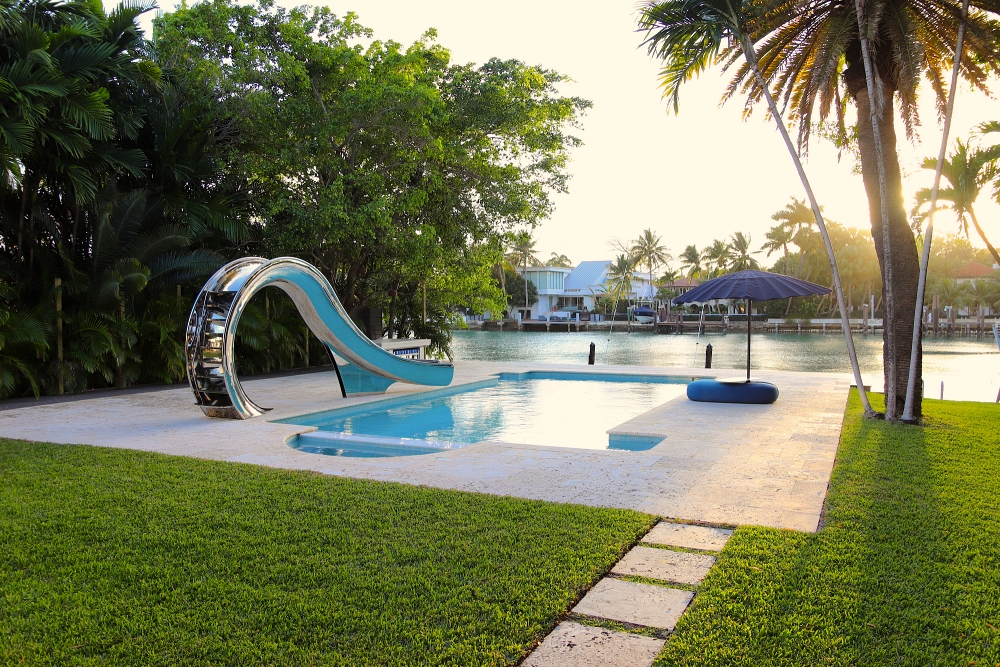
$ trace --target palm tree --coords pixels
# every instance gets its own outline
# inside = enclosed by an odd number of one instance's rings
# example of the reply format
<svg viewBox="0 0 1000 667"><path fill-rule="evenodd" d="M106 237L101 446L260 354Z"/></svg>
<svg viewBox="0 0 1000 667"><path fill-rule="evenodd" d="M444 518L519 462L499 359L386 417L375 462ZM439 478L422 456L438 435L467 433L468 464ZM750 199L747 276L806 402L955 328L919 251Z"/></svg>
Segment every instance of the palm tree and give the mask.
<svg viewBox="0 0 1000 667"><path fill-rule="evenodd" d="M681 254L679 258L681 261L681 267L686 270L687 276L693 278L703 274L702 258L697 246L692 244L687 246Z"/></svg>
<svg viewBox="0 0 1000 667"><path fill-rule="evenodd" d="M648 227L633 244L630 251L637 264L644 264L648 270L649 282L649 295L651 303L654 295L653 290L653 273L654 269L673 260L667 248L661 244L661 237L653 233Z"/></svg>
<svg viewBox="0 0 1000 667"><path fill-rule="evenodd" d="M741 232L736 232L731 238L730 247L732 251L732 256L729 267L732 271L739 271L751 269L756 270L760 268L759 262L751 256L754 254L759 254L760 251L750 251L751 239L749 235L745 235Z"/></svg>
<svg viewBox="0 0 1000 667"><path fill-rule="evenodd" d="M15 390L19 377L27 381L36 397L40 394L36 370L24 360L31 357L40 357L48 346L47 336L49 329L44 322L31 312L17 312L8 307L7 302L13 298L14 290L4 282L0 280L0 398L7 398ZM30 354L17 354L17 348L26 348Z"/></svg>
<svg viewBox="0 0 1000 667"><path fill-rule="evenodd" d="M534 266L540 266L542 263L534 256L535 248L535 241L530 232L525 230L517 233L514 237L511 248L512 254L516 255L524 269L523 277L525 282L525 301L526 307L530 308L528 297L527 274L527 269L529 265Z"/></svg>
<svg viewBox="0 0 1000 667"><path fill-rule="evenodd" d="M729 266L732 256L731 246L723 241L717 239L703 250L701 257L706 262L706 266L711 276L716 276L724 274Z"/></svg>
<svg viewBox="0 0 1000 667"><path fill-rule="evenodd" d="M0 98L0 116L3 120L0 136L0 168L7 174L2 190L16 183L21 203L15 226L2 230L5 237L16 240L18 262L33 261L35 244L34 212L42 203L41 188L59 193L61 214L93 201L107 172L123 171L140 178L145 171L145 157L140 151L121 147L121 140L136 140L142 123L142 110L129 104L121 91L137 90L145 83L156 83L160 69L144 57L145 41L137 17L155 6L146 2L123 3L106 15L100 3L24 1L4 4L0 10L0 67L4 72L4 94ZM113 102L108 88L118 92Z"/></svg>
<svg viewBox="0 0 1000 667"><path fill-rule="evenodd" d="M1000 145L980 148L964 143L960 139L956 141L956 148L949 158L941 165L941 174L951 186L939 189L938 198L950 203L950 207L959 223L960 230L969 238L969 218L996 262L1000 265L1000 255L988 239L979 222L974 209L974 204L984 186L998 176L997 163L1000 158ZM923 188L916 193L917 204L914 210L914 214L920 214L919 209L931 200L931 188ZM926 169L938 169L938 160L934 158L926 158L921 165Z"/></svg>
<svg viewBox="0 0 1000 667"><path fill-rule="evenodd" d="M957 310L966 305L968 298L968 289L965 284L949 278L944 278L937 281L933 291L939 295L943 305L951 306L953 313L957 313Z"/></svg>
<svg viewBox="0 0 1000 667"><path fill-rule="evenodd" d="M627 298L632 291L632 282L636 264L635 259L627 254L620 254L616 258L609 266L607 272L607 280L605 293L610 297L614 297L616 302Z"/></svg>
<svg viewBox="0 0 1000 667"><path fill-rule="evenodd" d="M889 244L875 243L883 278L883 301L891 299L886 320L884 362L889 417L900 413L911 350L913 319L919 282L919 256L903 203L901 174L896 148L893 105L896 101L908 137L920 123L917 104L920 78L931 80L939 111L945 108L948 87L944 85L946 69L959 59L960 74L976 88L985 89L988 74L1000 65L1000 44L994 3L976 0L967 21L963 21L961 5L951 0L868 0L865 30L859 31L857 4L827 0L811 3L796 0L775 8L756 27L751 39L758 43L758 56L766 84L762 84L743 68L730 85L730 95L746 89L751 103L759 99L767 83L773 86L773 93L785 101L799 124L799 146L805 151L816 116L822 121L834 116L839 133L846 138L845 100L853 100L857 113L858 145L874 238L889 237ZM964 24L966 47L963 59L954 58L958 32ZM875 53L864 54L868 40ZM888 217L888 230L883 230L883 219ZM919 402L914 416L919 418Z"/></svg>
<svg viewBox="0 0 1000 667"><path fill-rule="evenodd" d="M956 97L961 59L960 55L953 59L951 78L942 134L937 161L938 165L932 185L930 197L930 210L924 235L914 312L909 367L905 400L902 418L905 421L914 421L913 410L917 368L920 363L919 354L921 350L923 308L926 283L933 237L933 222L936 209L942 172L950 131ZM963 0L954 53L963 55L965 34L967 26L970 0ZM884 162L879 165L880 180L885 178ZM884 180L879 184L884 186ZM867 77L871 72L866 72Z"/></svg>
<svg viewBox="0 0 1000 667"><path fill-rule="evenodd" d="M798 155L785 127L781 114L765 80L753 42L754 37L760 38L767 33L751 0L669 0L662 3L648 2L640 17L640 29L646 30L648 51L665 62L661 77L666 95L671 97L677 111L680 85L700 73L723 57L728 57L730 65L742 54L745 64L740 73L751 75L757 91L751 101L762 95L785 143L805 190L825 243L843 324L849 354L865 415L875 415L866 396L854 345L834 252L819 206ZM736 92L731 87L730 95Z"/></svg>
<svg viewBox="0 0 1000 667"><path fill-rule="evenodd" d="M968 284L967 291L968 304L978 309L980 305L988 306L995 302L999 296L997 292L998 286L996 281L985 279L977 279Z"/></svg>
<svg viewBox="0 0 1000 667"><path fill-rule="evenodd" d="M545 262L545 265L550 267L567 268L572 268L572 263L569 257L564 254L558 254L552 251L550 259Z"/></svg>
<svg viewBox="0 0 1000 667"><path fill-rule="evenodd" d="M793 234L793 229L785 224L780 224L771 228L765 235L767 241L762 245L761 250L766 252L769 258L773 252L779 251L783 252L785 270L788 271L788 244L792 242Z"/></svg>
<svg viewBox="0 0 1000 667"><path fill-rule="evenodd" d="M810 227L816 223L816 219L811 208L803 201L791 196L791 201L782 209L772 214L771 219L788 227L792 234L792 242L800 248L794 273L794 277L800 277L804 258L803 248L813 248ZM823 213L823 207L819 206L819 211Z"/></svg>

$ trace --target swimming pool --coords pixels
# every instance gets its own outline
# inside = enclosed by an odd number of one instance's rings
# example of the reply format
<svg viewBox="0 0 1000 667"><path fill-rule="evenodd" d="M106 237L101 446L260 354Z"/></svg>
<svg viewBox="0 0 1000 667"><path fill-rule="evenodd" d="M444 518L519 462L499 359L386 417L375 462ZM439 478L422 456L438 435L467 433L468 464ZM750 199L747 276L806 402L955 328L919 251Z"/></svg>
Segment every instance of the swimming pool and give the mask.
<svg viewBox="0 0 1000 667"><path fill-rule="evenodd" d="M497 378L471 384L280 420L284 423L317 427L318 431L297 436L288 444L301 451L337 456L376 457L434 453L486 441L596 449L644 450L656 445L661 438L609 435L606 431L663 403L683 395L690 377L533 371L500 374Z"/></svg>

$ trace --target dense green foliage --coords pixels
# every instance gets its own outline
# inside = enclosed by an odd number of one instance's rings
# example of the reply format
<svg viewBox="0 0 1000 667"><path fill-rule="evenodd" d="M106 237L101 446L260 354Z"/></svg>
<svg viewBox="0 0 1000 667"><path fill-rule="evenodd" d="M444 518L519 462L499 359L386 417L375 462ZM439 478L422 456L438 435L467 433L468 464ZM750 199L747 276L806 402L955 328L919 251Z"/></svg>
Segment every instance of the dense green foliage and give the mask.
<svg viewBox="0 0 1000 667"><path fill-rule="evenodd" d="M586 589L645 532L653 518L629 511L590 508L356 480L124 450L0 441L0 544L0 664L189 664L514 665Z"/></svg>
<svg viewBox="0 0 1000 667"><path fill-rule="evenodd" d="M138 29L137 18L153 4L124 4L107 15L97 1L2 0L0 18L0 395L77 391L93 386L183 379L182 334L192 299L207 275L230 258L247 255L295 255L313 263L331 280L348 310L383 308L391 334L430 337L437 351L448 353L448 323L455 306L502 312L504 294L491 275L514 229L530 228L551 212L550 194L566 189L567 152L580 142L567 133L590 103L556 93L563 75L512 60L491 60L481 66L454 64L431 30L411 47L376 39L350 15L337 17L324 8L276 9L269 2L243 6L226 0L200 3L157 17L151 41ZM276 369L322 361L322 353L285 297L276 293L255 300L239 333L243 371Z"/></svg>
<svg viewBox="0 0 1000 667"><path fill-rule="evenodd" d="M924 400L925 426L907 426L863 419L856 391L852 393L819 533L810 534L755 527L739 527L722 553L656 665L994 665L1000 662L1000 504L1000 405Z"/></svg>

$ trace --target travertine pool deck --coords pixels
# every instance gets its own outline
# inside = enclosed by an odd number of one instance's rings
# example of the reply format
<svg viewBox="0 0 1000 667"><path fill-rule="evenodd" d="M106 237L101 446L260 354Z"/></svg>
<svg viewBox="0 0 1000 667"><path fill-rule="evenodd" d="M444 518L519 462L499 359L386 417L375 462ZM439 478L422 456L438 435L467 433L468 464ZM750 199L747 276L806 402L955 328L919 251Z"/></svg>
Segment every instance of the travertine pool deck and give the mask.
<svg viewBox="0 0 1000 667"><path fill-rule="evenodd" d="M636 452L492 443L483 443L427 455L384 458L333 457L299 452L284 444L289 436L314 429L269 421L375 400L383 396L341 398L334 373L327 372L244 381L247 393L261 405L274 407L265 417L244 421L211 419L203 416L186 384L159 391L97 397L0 411L0 436L37 441L119 447L355 477L589 505L626 508L684 520L729 524L753 524L810 531L816 530L839 439L850 379L846 374L760 372L759 378L779 385L780 399L773 405L698 404L680 396L610 430L617 433L663 436L666 440L648 451ZM454 385L477 381L499 373L535 370L654 374L690 377L735 376L740 372L677 367L622 367L500 362L457 362ZM427 388L395 384L386 395L418 392Z"/></svg>

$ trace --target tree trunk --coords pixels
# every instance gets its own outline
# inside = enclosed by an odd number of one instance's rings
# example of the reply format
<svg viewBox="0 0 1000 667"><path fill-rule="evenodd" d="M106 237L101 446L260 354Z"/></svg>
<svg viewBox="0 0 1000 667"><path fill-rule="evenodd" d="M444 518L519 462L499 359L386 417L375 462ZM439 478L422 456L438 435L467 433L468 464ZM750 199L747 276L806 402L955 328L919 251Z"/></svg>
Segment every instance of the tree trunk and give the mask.
<svg viewBox="0 0 1000 667"><path fill-rule="evenodd" d="M983 240L997 264L1000 264L1000 255L994 246L990 242L979 224L973 208L970 205L969 209L969 213L975 228L981 239Z"/></svg>
<svg viewBox="0 0 1000 667"><path fill-rule="evenodd" d="M897 155L891 90L878 80L884 91L885 103L880 130L885 168L892 269L887 270L883 237L882 208L874 132L871 120L871 107L863 68L858 64L853 64L845 73L845 81L857 107L859 143L863 180L868 200L873 239L883 279L882 300L883 305L884 377L886 386L887 416L894 417L903 414L913 332L913 315L919 278L919 259L913 234L910 228L904 204L900 168ZM921 417L921 402L914 399L913 418ZM922 362L918 349L916 374L920 378Z"/></svg>
<svg viewBox="0 0 1000 667"><path fill-rule="evenodd" d="M764 96L805 190L826 249L830 266L836 301L840 311L850 362L861 402L866 416L874 416L874 411L869 403L861 374L849 321L849 315L846 309L841 280L834 250L819 206L806 173L788 133L779 110L761 73L753 46L745 34L742 38L742 47L744 55ZM748 311L748 333L751 326L750 315Z"/></svg>

